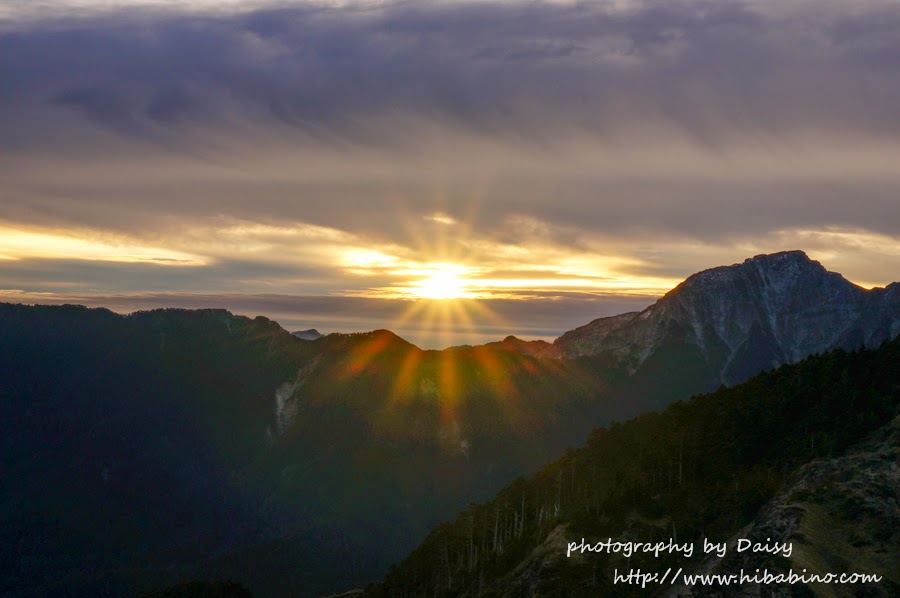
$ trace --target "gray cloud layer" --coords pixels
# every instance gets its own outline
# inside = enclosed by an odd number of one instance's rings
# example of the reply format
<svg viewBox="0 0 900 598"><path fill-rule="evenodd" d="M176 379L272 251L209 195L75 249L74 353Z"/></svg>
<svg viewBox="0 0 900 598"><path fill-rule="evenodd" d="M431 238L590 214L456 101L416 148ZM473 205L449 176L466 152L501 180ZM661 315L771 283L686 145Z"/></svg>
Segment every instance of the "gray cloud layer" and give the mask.
<svg viewBox="0 0 900 598"><path fill-rule="evenodd" d="M532 3L394 4L379 7L310 5L226 15L120 12L93 18L72 17L7 26L0 40L0 84L7 106L47 103L79 112L85 119L121 134L160 140L192 126L213 126L235 117L287 124L315 140L384 143L389 133L378 125L386 117L438 119L483 134L542 140L566 126L603 136L624 134L640 117L664 120L705 143L718 144L728 135L812 128L893 137L900 131L900 116L894 107L900 90L900 11L894 2L854 2L854 10L823 2L795 2L789 11L773 3L702 1L551 4ZM34 122L13 132L13 141L37 137ZM5 109L6 122L16 113Z"/></svg>
<svg viewBox="0 0 900 598"><path fill-rule="evenodd" d="M884 284L900 266L900 67L900 6L892 0L635 1L559 3L519 2L296 4L225 13L148 8L99 12L58 8L0 22L0 225L122 234L139 246L172 247L194 254L212 249L222 214L236 222L310 224L348 233L356 245L401 246L408 257L421 248L423 260L484 255L541 245L534 255L625 255L634 274L674 278L759 252L799 248L855 280ZM208 265L191 269L43 259L0 263L0 288L99 290L106 293L164 291L256 292L272 279L274 292L338 293L357 285L323 258L288 262L279 256L306 252L301 237L264 255L217 247ZM437 211L460 221L442 236L422 218ZM191 229L207 230L206 239L191 238Z"/></svg>

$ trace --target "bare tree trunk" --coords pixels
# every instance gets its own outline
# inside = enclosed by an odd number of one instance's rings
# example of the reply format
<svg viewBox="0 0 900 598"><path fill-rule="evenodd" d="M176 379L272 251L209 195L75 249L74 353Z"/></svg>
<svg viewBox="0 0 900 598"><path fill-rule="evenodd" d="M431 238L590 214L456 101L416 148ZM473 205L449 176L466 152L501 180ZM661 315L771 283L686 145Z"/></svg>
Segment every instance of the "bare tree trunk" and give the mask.
<svg viewBox="0 0 900 598"><path fill-rule="evenodd" d="M558 491L556 507L556 512L557 516L560 513L562 505L561 499L562 481L562 469L560 469L558 476Z"/></svg>
<svg viewBox="0 0 900 598"><path fill-rule="evenodd" d="M499 526L500 508L498 502L496 509L496 515L494 531L493 544L493 551L496 552L498 548L498 538Z"/></svg>
<svg viewBox="0 0 900 598"><path fill-rule="evenodd" d="M522 495L521 510L521 515L520 526L518 534L520 538L523 534L524 530L526 513L525 508L525 495L524 491Z"/></svg>
<svg viewBox="0 0 900 598"><path fill-rule="evenodd" d="M574 455L572 456L571 473L571 493L573 497L575 493L575 477L576 459Z"/></svg>
<svg viewBox="0 0 900 598"><path fill-rule="evenodd" d="M445 541L445 558L447 570L447 576L448 590L452 589L452 580L450 562L448 546L446 539Z"/></svg>
<svg viewBox="0 0 900 598"><path fill-rule="evenodd" d="M475 565L475 513L472 513L472 526L469 530L469 564L466 568L471 574L472 569Z"/></svg>

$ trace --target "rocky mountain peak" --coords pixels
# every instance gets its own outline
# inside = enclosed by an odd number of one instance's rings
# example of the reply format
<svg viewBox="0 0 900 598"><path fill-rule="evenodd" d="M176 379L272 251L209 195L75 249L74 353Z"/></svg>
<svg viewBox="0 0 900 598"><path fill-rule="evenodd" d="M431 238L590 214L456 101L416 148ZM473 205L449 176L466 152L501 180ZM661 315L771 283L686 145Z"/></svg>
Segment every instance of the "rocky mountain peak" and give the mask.
<svg viewBox="0 0 900 598"><path fill-rule="evenodd" d="M827 271L822 264L809 258L803 251L793 250L770 254L761 254L745 260L742 263L706 269L691 276L666 295L706 289L717 291L721 285L732 283L737 279L743 279L752 285L777 290L806 282L822 282L828 280L841 283L851 284L839 274Z"/></svg>
<svg viewBox="0 0 900 598"><path fill-rule="evenodd" d="M800 250L755 256L737 264L712 268L692 275L644 311L599 319L561 336L554 343L562 357L605 354L619 360L633 373L660 360L664 354L681 362L686 369L708 378L707 386L737 383L758 372L837 347L873 346L900 333L900 294L892 287L868 291L829 271Z"/></svg>

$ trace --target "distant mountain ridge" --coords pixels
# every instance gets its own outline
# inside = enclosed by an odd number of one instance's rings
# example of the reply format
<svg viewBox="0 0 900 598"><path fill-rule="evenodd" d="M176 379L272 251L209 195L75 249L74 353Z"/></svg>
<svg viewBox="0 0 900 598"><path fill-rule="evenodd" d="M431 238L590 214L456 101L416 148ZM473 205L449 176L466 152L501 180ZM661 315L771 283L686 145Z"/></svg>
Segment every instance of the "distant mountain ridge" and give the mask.
<svg viewBox="0 0 900 598"><path fill-rule="evenodd" d="M801 251L786 251L767 255L758 255L739 264L708 269L691 276L645 310L598 319L564 334L553 343L558 357L569 358L605 354L625 365L631 373L653 366L654 358L678 354L680 361L688 361L690 369L709 379L711 385L738 383L760 371L799 360L809 355L837 348L871 347L900 333L900 284L895 282L884 288L866 290L829 271Z"/></svg>
<svg viewBox="0 0 900 598"><path fill-rule="evenodd" d="M293 336L299 338L303 340L310 340L308 341L316 340L324 336L320 333L314 328L306 330L295 331L290 334Z"/></svg>
<svg viewBox="0 0 900 598"><path fill-rule="evenodd" d="M490 342L479 346L487 348L500 349L534 357L558 357L558 351L554 345L544 340L534 340L528 341L520 339L513 335L509 335L501 341ZM472 348L468 345L462 345L448 348L454 350L461 350Z"/></svg>

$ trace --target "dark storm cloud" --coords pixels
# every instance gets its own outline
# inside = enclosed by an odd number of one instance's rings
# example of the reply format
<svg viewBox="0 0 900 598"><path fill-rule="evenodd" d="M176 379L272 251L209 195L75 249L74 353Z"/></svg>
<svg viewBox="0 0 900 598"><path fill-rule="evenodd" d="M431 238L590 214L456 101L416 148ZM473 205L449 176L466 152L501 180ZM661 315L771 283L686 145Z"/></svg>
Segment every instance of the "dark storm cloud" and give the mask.
<svg viewBox="0 0 900 598"><path fill-rule="evenodd" d="M540 140L557 133L558 127L576 127L601 136L620 133L641 118L664 119L710 145L737 131L763 130L771 133L812 126L896 136L900 119L895 107L900 87L900 41L896 5L859 2L852 18L828 3L798 3L788 12L732 1L685 1L581 4L491 3L282 8L227 15L138 11L30 22L17 29L12 21L0 38L0 86L7 106L42 103L77 111L85 118L121 134L140 137L185 136L190 126L217 126L230 119L267 120L290 126L316 140L384 143L405 138L403 131L378 127L382 118L400 115L436 119L477 132ZM15 133L26 137L42 124L34 121ZM5 111L4 121L17 117L14 109Z"/></svg>

